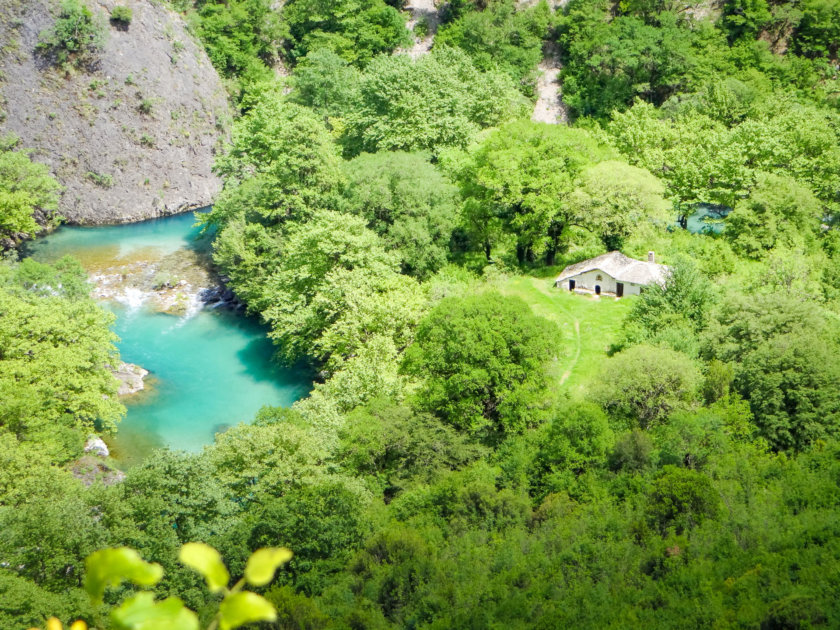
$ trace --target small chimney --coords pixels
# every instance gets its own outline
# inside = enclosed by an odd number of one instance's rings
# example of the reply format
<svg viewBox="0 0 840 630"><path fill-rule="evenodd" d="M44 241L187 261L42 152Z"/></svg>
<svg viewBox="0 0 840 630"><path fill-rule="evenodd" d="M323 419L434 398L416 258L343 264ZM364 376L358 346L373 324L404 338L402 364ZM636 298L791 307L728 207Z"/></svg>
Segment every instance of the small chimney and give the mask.
<svg viewBox="0 0 840 630"><path fill-rule="evenodd" d="M648 262L653 263L655 263L655 255L654 251L649 251L647 257Z"/></svg>

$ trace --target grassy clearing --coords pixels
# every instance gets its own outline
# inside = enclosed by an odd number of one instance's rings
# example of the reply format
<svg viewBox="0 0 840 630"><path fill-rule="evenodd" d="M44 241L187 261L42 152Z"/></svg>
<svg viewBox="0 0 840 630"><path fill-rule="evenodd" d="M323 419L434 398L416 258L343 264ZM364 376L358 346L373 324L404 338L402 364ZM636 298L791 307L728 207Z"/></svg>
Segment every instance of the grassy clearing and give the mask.
<svg viewBox="0 0 840 630"><path fill-rule="evenodd" d="M635 297L627 297L617 300L609 297L597 299L560 290L552 286L553 278L516 276L499 281L498 288L503 294L518 296L527 302L535 313L557 323L562 335L565 352L553 371L561 391L568 393L573 398L583 398L589 384L597 375L611 345L618 340L622 321L630 309Z"/></svg>

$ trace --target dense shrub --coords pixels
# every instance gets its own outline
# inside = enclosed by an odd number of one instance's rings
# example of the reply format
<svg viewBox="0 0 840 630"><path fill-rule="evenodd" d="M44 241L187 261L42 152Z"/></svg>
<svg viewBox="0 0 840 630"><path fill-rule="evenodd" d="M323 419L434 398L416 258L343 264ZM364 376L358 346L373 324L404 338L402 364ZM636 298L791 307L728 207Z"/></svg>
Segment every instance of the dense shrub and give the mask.
<svg viewBox="0 0 840 630"><path fill-rule="evenodd" d="M41 32L36 50L45 58L56 65L71 64L79 69L94 70L99 62L99 57L105 42L105 30L101 20L84 4L79 0L64 0L59 15L52 28Z"/></svg>

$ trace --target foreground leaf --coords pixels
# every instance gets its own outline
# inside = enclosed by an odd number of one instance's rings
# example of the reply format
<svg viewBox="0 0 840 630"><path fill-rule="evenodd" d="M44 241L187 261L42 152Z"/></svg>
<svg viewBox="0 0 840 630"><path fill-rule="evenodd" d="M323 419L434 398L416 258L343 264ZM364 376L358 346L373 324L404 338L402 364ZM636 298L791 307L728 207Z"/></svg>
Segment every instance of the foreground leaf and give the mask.
<svg viewBox="0 0 840 630"><path fill-rule="evenodd" d="M152 586L160 580L163 574L163 569L158 563L146 563L135 550L124 547L119 548L104 549L91 554L86 560L85 590L96 601L102 601L106 587L119 585L124 579L140 586Z"/></svg>
<svg viewBox="0 0 840 630"><path fill-rule="evenodd" d="M263 586L269 583L273 578L277 569L291 559L293 555L291 551L285 548L263 548L255 551L248 560L245 570L245 577L250 584L256 586Z"/></svg>
<svg viewBox="0 0 840 630"><path fill-rule="evenodd" d="M187 543L182 547L179 556L181 562L200 573L204 577L211 592L218 592L224 589L228 584L230 577L229 573L225 566L219 553L212 547L203 543Z"/></svg>
<svg viewBox="0 0 840 630"><path fill-rule="evenodd" d="M223 600L219 608L221 630L230 630L252 622L263 621L274 621L277 617L276 611L272 604L262 597L254 593L248 591L233 594Z"/></svg>
<svg viewBox="0 0 840 630"><path fill-rule="evenodd" d="M199 623L196 614L186 608L180 599L173 597L168 598L160 602L156 602L152 593L142 592L127 600L118 608L112 611L111 618L117 630L199 630Z"/></svg>

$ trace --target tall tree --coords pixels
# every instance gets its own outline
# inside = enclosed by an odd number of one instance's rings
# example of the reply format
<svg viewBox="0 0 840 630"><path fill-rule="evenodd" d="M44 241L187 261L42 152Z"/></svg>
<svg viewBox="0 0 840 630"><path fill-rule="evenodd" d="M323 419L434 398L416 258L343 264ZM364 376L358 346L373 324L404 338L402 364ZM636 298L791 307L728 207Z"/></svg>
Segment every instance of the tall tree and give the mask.
<svg viewBox="0 0 840 630"><path fill-rule="evenodd" d="M495 292L470 297L445 299L419 324L415 342L407 351L404 364L405 371L424 380L417 403L462 430L492 440L536 424L546 417L553 396L549 390L548 365L560 352L555 324L533 314L528 306L518 298L506 298Z"/></svg>
<svg viewBox="0 0 840 630"><path fill-rule="evenodd" d="M496 220L504 231L516 237L518 259L522 262L544 252L548 264L552 264L566 228L579 222L576 209L569 199L576 178L585 167L613 156L612 151L586 130L523 121L508 124L496 131L474 150L469 161L458 176L465 202L463 214L475 240L484 239L475 244L484 247L489 257L490 244L487 231Z"/></svg>

